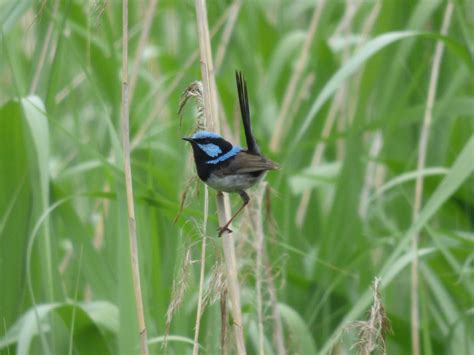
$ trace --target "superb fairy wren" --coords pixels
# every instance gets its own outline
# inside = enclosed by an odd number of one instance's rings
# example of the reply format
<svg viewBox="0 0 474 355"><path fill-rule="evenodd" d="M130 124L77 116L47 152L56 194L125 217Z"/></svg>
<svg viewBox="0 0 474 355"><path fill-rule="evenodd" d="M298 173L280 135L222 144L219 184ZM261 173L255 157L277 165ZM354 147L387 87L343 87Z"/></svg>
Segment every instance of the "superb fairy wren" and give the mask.
<svg viewBox="0 0 474 355"><path fill-rule="evenodd" d="M224 226L219 228L219 237L225 231L231 232L228 227L232 221L251 200L245 191L262 179L267 170L277 170L279 166L262 155L252 133L246 81L240 72L236 72L236 79L240 108L247 144L247 149L235 146L216 133L205 131L198 131L191 136L182 138L191 143L198 175L202 181L215 190L239 194L243 200L243 204Z"/></svg>

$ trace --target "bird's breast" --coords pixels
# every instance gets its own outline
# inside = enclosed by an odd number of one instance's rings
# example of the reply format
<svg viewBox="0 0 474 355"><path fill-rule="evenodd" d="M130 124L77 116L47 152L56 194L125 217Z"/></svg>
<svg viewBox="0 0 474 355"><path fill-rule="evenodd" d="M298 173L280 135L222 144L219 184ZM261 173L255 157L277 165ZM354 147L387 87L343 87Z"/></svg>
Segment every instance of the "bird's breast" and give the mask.
<svg viewBox="0 0 474 355"><path fill-rule="evenodd" d="M205 182L208 185L216 190L220 191L229 192L235 192L248 189L260 180L266 174L262 173L258 175L254 174L237 174L233 175L219 176L215 173L211 172Z"/></svg>

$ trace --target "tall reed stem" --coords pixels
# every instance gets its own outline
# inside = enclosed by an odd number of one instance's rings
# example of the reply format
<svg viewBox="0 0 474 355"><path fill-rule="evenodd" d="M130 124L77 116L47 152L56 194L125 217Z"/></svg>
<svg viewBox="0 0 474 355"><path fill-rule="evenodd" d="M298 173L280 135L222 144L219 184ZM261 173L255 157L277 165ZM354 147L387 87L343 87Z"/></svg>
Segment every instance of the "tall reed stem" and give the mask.
<svg viewBox="0 0 474 355"><path fill-rule="evenodd" d="M205 0L195 0L200 52L201 66L201 72L203 85L204 105L207 122L209 127L219 131L218 108L217 93L215 81L210 39L208 25L206 4ZM222 235L222 241L226 266L228 290L232 305L232 315L233 317L235 341L238 354L246 354L243 332L243 328L240 301L240 291L238 281L234 242L229 233L225 232ZM229 214L226 207L229 205L228 198L224 198L224 193L217 193L217 207L219 224L224 225L229 218Z"/></svg>
<svg viewBox="0 0 474 355"><path fill-rule="evenodd" d="M137 241L135 213L133 195L132 176L130 158L129 118L128 64L128 0L123 0L122 37L122 108L121 120L122 132L124 171L125 184L127 198L128 218L128 224L130 251L131 267L135 299L135 303L140 339L140 349L142 355L148 355L146 327L145 323L141 289Z"/></svg>

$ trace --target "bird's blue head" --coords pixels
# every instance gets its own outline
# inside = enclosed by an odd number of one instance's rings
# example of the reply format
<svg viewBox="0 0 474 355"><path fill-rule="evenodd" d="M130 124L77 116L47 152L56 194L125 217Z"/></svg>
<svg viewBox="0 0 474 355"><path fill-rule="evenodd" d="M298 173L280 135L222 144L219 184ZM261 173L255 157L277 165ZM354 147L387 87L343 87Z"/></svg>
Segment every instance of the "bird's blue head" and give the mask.
<svg viewBox="0 0 474 355"><path fill-rule="evenodd" d="M243 149L242 148L234 146L217 133L200 130L196 132L190 137L185 137L182 139L191 142L195 160L197 165L202 163L214 165L224 161L234 156Z"/></svg>

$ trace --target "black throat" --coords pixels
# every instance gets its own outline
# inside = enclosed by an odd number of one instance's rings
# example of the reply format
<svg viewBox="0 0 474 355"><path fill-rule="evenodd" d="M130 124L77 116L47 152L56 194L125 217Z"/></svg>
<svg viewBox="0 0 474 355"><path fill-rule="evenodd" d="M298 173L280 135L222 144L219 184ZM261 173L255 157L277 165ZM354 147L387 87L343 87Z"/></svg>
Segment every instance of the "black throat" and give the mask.
<svg viewBox="0 0 474 355"><path fill-rule="evenodd" d="M225 160L216 164L209 164L208 162L216 159L221 156L230 151L233 147L231 143L222 138L213 138L211 139L197 139L191 142L194 158L196 165L197 172L199 177L202 181L206 181L213 170L221 168L229 163L229 160ZM210 156L206 151L199 147L200 143L202 145L211 144L217 146L220 150L219 154L214 156Z"/></svg>

